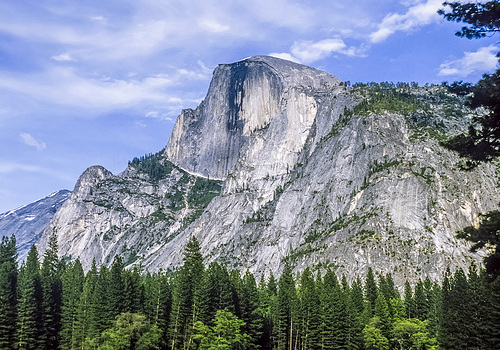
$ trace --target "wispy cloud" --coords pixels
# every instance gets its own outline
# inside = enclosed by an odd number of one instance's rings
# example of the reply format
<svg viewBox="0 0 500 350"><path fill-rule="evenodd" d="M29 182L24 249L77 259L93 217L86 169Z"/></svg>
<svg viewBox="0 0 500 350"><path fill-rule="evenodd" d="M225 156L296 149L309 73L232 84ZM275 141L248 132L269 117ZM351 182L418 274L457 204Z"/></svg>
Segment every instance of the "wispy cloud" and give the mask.
<svg viewBox="0 0 500 350"><path fill-rule="evenodd" d="M185 84L193 80L207 79L210 77L206 73L206 67L201 67L197 70L176 69L170 74L152 74L143 78L134 74L120 78L85 76L81 76L79 71L71 67L55 67L42 73L25 75L15 74L15 75L0 71L0 89L21 94L48 104L64 105L87 109L98 109L123 108L143 103L153 103L162 104L169 103L168 94L169 89L173 89L180 84Z"/></svg>
<svg viewBox="0 0 500 350"><path fill-rule="evenodd" d="M54 56L52 56L52 60L53 59L57 61L73 61L73 58L69 55L71 54L65 53L61 53L61 54Z"/></svg>
<svg viewBox="0 0 500 350"><path fill-rule="evenodd" d="M151 111L147 113L146 113L145 117L148 118L158 119L163 120L169 121L171 122L175 120L170 116L163 112L157 111Z"/></svg>
<svg viewBox="0 0 500 350"><path fill-rule="evenodd" d="M454 60L448 61L440 65L439 76L447 76L466 77L472 73L481 72L489 72L497 68L498 60L496 54L500 49L500 48L494 45L489 45L491 46L483 47L474 52L466 52L462 58Z"/></svg>
<svg viewBox="0 0 500 350"><path fill-rule="evenodd" d="M439 15L437 13L438 9L442 8L442 0L428 0L425 2L418 1L418 3L409 7L406 13L402 14L395 13L391 13L386 16L378 26L378 29L374 32L370 34L370 41L373 43L379 43L387 39L391 35L399 31L408 32L417 29L417 28L431 23L440 19Z"/></svg>
<svg viewBox="0 0 500 350"><path fill-rule="evenodd" d="M348 47L344 41L340 38L331 38L318 41L303 41L295 42L291 48L289 53L272 53L269 55L276 57L290 60L301 63L312 63L330 56L333 54L340 54L348 56L362 56L364 51L364 47Z"/></svg>
<svg viewBox="0 0 500 350"><path fill-rule="evenodd" d="M0 174L6 174L11 173L17 171L21 171L34 173L39 172L45 172L43 171L46 170L41 167L32 165L13 163L0 163Z"/></svg>
<svg viewBox="0 0 500 350"><path fill-rule="evenodd" d="M47 168L43 166L22 163L10 162L0 162L0 174L10 174L20 172L36 174L42 174L47 175L53 178L59 179L65 181L71 180L74 178L64 171L60 171L53 169Z"/></svg>
<svg viewBox="0 0 500 350"><path fill-rule="evenodd" d="M26 145L34 147L38 150L42 150L46 148L46 144L44 142L40 142L35 139L31 134L27 133L21 133L20 136L22 140Z"/></svg>

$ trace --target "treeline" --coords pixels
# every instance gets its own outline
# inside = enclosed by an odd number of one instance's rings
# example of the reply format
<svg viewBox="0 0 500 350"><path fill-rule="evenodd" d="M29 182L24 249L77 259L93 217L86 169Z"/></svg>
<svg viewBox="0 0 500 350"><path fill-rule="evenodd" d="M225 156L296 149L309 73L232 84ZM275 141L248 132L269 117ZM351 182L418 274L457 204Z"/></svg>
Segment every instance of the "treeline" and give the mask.
<svg viewBox="0 0 500 350"><path fill-rule="evenodd" d="M183 265L175 272L142 273L140 269L126 269L118 256L110 267L93 265L86 275L79 260L68 262L57 258L57 238L52 236L40 264L37 249L33 246L25 262L18 268L15 238L3 237L0 247L0 349L108 349L265 349L288 350L363 349L500 349L500 280L472 267L466 275L462 270L445 273L442 284L426 279L412 287L407 282L401 295L390 274L376 276L370 268L365 279L358 278L350 285L345 275L339 280L333 271L314 272L307 268L297 276L286 263L279 279L259 277L258 284L252 274L229 269L215 262L205 267L198 242L194 237L185 248Z"/></svg>

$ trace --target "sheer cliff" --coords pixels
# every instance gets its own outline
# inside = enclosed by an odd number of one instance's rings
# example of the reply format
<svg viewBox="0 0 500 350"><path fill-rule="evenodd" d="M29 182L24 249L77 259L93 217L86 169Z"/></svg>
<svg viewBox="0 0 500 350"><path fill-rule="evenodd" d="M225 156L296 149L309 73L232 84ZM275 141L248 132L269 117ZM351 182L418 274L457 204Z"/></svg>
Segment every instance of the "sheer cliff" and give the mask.
<svg viewBox="0 0 500 350"><path fill-rule="evenodd" d="M152 270L176 267L181 262L183 246L193 234L200 240L207 261L218 260L235 267L259 273L280 272L281 262L288 260L299 270L306 266L329 267L352 276L365 274L368 265L379 271L393 272L398 280L428 276L438 280L446 267L465 267L473 261L480 261L482 256L470 254L464 242L455 239L455 230L478 222L478 213L493 209L500 198L497 185L498 175L495 165L485 164L473 171L461 171L457 166L459 159L440 145L439 141L466 128L472 115L460 98L447 92L444 87L379 84L348 86L332 75L305 66L271 57L257 56L233 64L219 65L215 70L206 99L194 110L184 110L177 120L167 146L162 152L132 161L123 173L115 176L101 167L91 167L81 176L69 200L59 209L40 241L41 249L54 231L58 236L62 255L80 258L88 269L93 259L108 265L116 254L124 256L129 264L140 263Z"/></svg>

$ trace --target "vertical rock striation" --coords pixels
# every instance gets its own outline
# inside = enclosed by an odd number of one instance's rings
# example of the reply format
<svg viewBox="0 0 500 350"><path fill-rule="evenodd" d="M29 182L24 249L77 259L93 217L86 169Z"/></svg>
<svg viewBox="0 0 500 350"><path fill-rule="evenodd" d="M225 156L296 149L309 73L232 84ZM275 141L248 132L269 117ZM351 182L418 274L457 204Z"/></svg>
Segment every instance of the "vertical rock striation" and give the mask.
<svg viewBox="0 0 500 350"><path fill-rule="evenodd" d="M348 87L332 75L305 66L271 57L257 56L233 64L217 66L205 100L194 110L184 110L177 120L166 149L153 157L131 163L125 172L116 176L101 168L93 167L83 174L71 197L56 214L40 243L42 248L50 232L58 232L62 254L83 259L86 266L94 259L108 264L116 254L125 255L129 264L140 262L151 270L173 267L182 262L182 248L193 234L200 240L207 261L218 260L234 267L260 273L279 273L282 262L288 260L299 270L309 266L329 268L352 277L365 274L369 265L381 272L392 272L398 282L428 276L438 280L447 266L465 268L473 261L480 263L481 254L471 254L464 242L455 239L455 230L478 222L478 213L494 209L500 198L497 185L498 173L493 165L486 164L471 172L460 171L456 165L459 159L440 145L439 140L466 129L472 115L457 96L450 95L443 87L377 86Z"/></svg>

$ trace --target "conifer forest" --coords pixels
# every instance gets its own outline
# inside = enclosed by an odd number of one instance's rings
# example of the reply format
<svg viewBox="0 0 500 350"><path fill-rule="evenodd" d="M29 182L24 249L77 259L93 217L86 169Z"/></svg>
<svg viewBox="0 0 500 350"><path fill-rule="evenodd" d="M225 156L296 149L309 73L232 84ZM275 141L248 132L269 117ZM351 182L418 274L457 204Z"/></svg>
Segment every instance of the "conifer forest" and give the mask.
<svg viewBox="0 0 500 350"><path fill-rule="evenodd" d="M51 238L49 246L41 258L33 245L25 262L18 266L15 239L3 237L0 248L0 349L38 350L115 349L270 349L283 350L370 349L500 349L500 278L471 266L469 271L445 271L441 284L428 278L413 285L407 282L402 289L396 286L391 275L376 275L370 268L364 281L359 278L348 284L348 276L338 276L331 270L314 271L308 268L297 275L286 261L279 279L272 275L255 277L251 272L241 273L214 262L206 266L197 240L193 237L184 249L183 265L173 272L144 273L140 268L126 269L118 256L110 268L94 264L86 274L79 261L69 262L58 258L56 235Z"/></svg>

